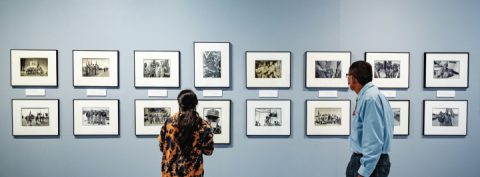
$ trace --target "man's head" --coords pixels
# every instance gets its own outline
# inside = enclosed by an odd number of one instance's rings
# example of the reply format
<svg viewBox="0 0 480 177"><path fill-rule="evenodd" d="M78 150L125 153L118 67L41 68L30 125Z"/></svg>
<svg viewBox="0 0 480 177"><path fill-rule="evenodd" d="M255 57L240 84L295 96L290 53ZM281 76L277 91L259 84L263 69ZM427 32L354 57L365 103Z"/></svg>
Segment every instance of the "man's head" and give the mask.
<svg viewBox="0 0 480 177"><path fill-rule="evenodd" d="M348 83L349 87L357 93L363 88L363 86L372 81L372 67L368 62L362 61L357 61L353 63L352 63L349 69L349 71L347 75Z"/></svg>

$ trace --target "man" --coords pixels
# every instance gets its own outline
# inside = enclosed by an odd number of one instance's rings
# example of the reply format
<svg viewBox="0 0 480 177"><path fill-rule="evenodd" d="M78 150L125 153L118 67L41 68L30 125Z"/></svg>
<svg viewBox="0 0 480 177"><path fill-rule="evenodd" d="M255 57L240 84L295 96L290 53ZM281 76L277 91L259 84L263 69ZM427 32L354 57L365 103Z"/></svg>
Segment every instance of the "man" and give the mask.
<svg viewBox="0 0 480 177"><path fill-rule="evenodd" d="M393 137L393 112L388 101L372 83L372 66L368 63L364 61L357 61L352 64L347 74L349 87L358 95L354 112L353 113L352 131L349 138L350 144L350 148L353 153L346 170L346 177L387 177L390 169L390 163L388 153L390 150L390 144Z"/></svg>

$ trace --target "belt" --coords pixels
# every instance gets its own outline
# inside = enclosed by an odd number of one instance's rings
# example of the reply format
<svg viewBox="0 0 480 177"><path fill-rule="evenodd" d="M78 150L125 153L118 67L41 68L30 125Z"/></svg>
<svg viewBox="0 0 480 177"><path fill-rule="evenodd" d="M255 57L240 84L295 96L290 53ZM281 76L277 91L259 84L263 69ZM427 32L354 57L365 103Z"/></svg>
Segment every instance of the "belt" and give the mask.
<svg viewBox="0 0 480 177"><path fill-rule="evenodd" d="M355 152L354 151L353 156L359 157L363 157L363 154ZM388 156L388 154L381 154L380 158L381 157L384 156Z"/></svg>

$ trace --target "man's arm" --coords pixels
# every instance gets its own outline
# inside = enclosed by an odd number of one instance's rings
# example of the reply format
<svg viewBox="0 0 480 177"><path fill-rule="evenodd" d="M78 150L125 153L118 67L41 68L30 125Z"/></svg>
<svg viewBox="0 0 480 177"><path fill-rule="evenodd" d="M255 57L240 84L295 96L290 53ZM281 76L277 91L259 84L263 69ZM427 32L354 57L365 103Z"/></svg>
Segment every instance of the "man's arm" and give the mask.
<svg viewBox="0 0 480 177"><path fill-rule="evenodd" d="M375 100L371 99L367 99L365 102L365 112L363 124L363 130L362 145L361 143L363 157L360 159L361 165L358 171L359 175L364 176L370 176L374 170L382 152L382 148L384 143L384 133L383 129L385 128L382 122L383 120L383 109Z"/></svg>

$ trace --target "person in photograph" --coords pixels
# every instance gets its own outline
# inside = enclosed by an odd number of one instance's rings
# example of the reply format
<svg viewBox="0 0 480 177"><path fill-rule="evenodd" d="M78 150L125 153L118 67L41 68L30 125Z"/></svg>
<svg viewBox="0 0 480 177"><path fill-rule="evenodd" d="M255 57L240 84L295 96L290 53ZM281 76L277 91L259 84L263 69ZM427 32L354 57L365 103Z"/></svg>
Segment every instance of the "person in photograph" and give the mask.
<svg viewBox="0 0 480 177"><path fill-rule="evenodd" d="M391 142L393 138L394 116L393 112L388 100L385 97L372 82L372 66L368 63L364 61L356 61L351 65L347 74L349 87L358 95L354 112L353 113L352 130L349 139L352 155L346 169L346 177L387 177L391 166L388 153L390 152Z"/></svg>
<svg viewBox="0 0 480 177"><path fill-rule="evenodd" d="M212 155L214 150L213 133L208 121L202 119L196 111L196 108L198 101L196 94L191 90L182 90L179 94L177 98L180 109L180 113L179 111L166 120L162 128L158 137L160 151L163 152L161 167L161 174L165 177L200 177L204 175L203 155Z"/></svg>

